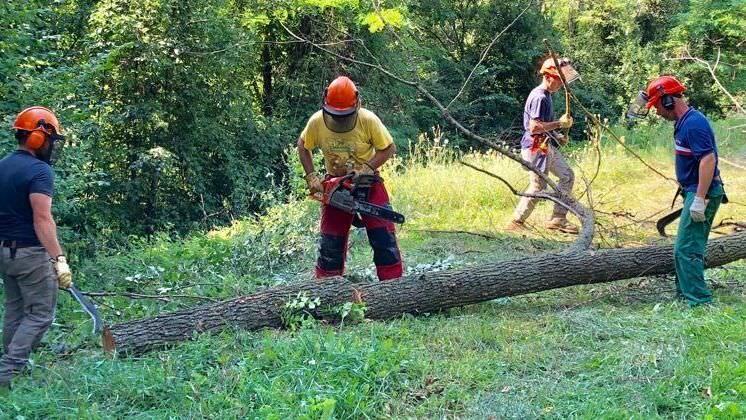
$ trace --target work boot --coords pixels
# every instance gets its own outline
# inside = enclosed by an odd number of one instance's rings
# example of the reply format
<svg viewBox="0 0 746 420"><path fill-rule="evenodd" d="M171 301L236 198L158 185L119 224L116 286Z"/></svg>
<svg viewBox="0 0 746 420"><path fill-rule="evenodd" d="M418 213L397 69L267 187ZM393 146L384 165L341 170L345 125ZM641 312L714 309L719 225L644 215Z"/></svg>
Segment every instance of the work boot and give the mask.
<svg viewBox="0 0 746 420"><path fill-rule="evenodd" d="M506 227L505 230L511 232L521 232L527 230L527 227L526 227L524 222L516 220L512 220Z"/></svg>
<svg viewBox="0 0 746 420"><path fill-rule="evenodd" d="M578 227L571 223L565 218L554 218L546 223L545 228L552 230L558 230L565 233L572 234L578 234L579 232Z"/></svg>

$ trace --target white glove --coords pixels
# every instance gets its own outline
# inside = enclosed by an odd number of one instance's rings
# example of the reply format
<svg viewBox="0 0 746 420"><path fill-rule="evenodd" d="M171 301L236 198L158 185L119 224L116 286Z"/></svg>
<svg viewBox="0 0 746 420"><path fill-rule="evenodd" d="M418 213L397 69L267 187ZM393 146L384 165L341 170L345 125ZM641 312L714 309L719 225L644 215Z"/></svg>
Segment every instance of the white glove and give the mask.
<svg viewBox="0 0 746 420"><path fill-rule="evenodd" d="M54 268L58 277L59 288L68 289L72 284L72 274L69 265L67 264L66 257L60 254L54 261Z"/></svg>
<svg viewBox="0 0 746 420"><path fill-rule="evenodd" d="M694 222L704 222L706 218L705 215L705 210L707 206L707 200L698 196L696 196L693 201L691 205L689 210L691 219Z"/></svg>

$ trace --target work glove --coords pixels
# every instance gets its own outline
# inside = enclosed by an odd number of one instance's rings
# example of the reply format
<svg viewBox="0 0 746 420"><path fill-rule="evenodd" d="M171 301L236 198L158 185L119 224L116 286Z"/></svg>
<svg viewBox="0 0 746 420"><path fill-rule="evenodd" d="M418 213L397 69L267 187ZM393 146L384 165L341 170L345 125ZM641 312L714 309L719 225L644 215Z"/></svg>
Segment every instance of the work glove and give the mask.
<svg viewBox="0 0 746 420"><path fill-rule="evenodd" d="M563 129L568 129L572 127L573 123L573 118L569 115L566 113L562 115L558 121L559 123L559 127Z"/></svg>
<svg viewBox="0 0 746 420"><path fill-rule="evenodd" d="M707 200L701 197L696 196L693 201L689 209L691 220L694 222L704 222L706 219L705 212L707 205Z"/></svg>
<svg viewBox="0 0 746 420"><path fill-rule="evenodd" d="M304 176L311 195L315 195L317 193L323 193L323 188L320 177L314 172L312 172Z"/></svg>
<svg viewBox="0 0 746 420"><path fill-rule="evenodd" d="M65 255L61 255L54 259L53 262L54 268L58 278L58 283L60 288L67 289L72 285L72 273L66 259Z"/></svg>

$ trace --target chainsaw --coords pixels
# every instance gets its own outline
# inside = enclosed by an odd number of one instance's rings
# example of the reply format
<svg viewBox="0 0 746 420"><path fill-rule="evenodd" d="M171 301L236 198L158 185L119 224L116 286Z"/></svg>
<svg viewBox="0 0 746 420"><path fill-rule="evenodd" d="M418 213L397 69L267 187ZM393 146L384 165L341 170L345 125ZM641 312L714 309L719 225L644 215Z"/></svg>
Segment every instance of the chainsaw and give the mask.
<svg viewBox="0 0 746 420"><path fill-rule="evenodd" d="M405 223L405 216L386 207L367 202L367 194L371 186L376 182L380 182L379 175L358 175L351 173L352 174L326 179L322 183L325 192L312 195L312 197L326 205L336 208L350 214L357 214L370 216L400 224Z"/></svg>

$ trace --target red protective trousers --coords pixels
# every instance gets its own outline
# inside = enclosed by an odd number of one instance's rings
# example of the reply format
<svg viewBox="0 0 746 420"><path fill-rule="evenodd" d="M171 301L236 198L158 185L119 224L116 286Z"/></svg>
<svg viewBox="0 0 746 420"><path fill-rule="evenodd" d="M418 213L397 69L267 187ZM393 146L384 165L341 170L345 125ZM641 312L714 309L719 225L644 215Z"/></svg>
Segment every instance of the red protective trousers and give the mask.
<svg viewBox="0 0 746 420"><path fill-rule="evenodd" d="M320 226L321 237L319 247L319 255L315 271L316 278L322 278L343 275L348 239L353 220L355 216L327 205L323 205ZM401 277L403 270L402 261L395 234L395 227L393 222L362 214L362 223L366 230L369 242L374 252L374 262L376 266L378 278L382 281ZM389 198L383 182L375 182L369 189L367 201L380 206L390 207Z"/></svg>

